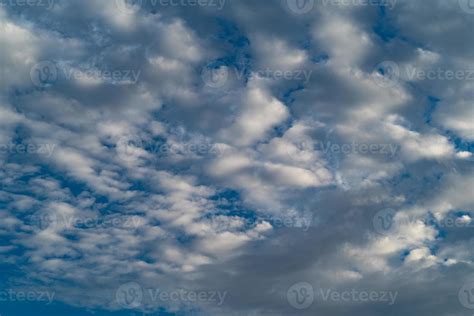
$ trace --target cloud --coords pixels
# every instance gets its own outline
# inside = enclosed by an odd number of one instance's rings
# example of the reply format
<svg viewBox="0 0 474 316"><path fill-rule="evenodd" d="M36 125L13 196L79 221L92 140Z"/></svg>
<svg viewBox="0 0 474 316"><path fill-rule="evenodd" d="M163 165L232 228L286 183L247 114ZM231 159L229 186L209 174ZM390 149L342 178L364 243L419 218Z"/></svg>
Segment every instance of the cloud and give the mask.
<svg viewBox="0 0 474 316"><path fill-rule="evenodd" d="M7 266L5 279L11 289L50 289L58 302L99 313L116 312L132 307L133 311L212 315L360 315L463 315L470 311L460 290L472 269L473 167L472 81L468 79L472 64L471 13L455 1L398 1L394 7L357 2L349 3L308 1L307 12L296 12L289 1L198 1L107 1L57 1L54 6L23 4L16 0L0 6L0 183L0 258ZM337 300L353 290L358 293L392 294L392 305L381 300ZM128 307L120 298L124 287L142 291ZM312 288L311 304L300 304L291 296ZM208 299L212 293L221 295L219 300ZM158 289L164 296L148 295ZM450 72L464 75L449 79Z"/></svg>

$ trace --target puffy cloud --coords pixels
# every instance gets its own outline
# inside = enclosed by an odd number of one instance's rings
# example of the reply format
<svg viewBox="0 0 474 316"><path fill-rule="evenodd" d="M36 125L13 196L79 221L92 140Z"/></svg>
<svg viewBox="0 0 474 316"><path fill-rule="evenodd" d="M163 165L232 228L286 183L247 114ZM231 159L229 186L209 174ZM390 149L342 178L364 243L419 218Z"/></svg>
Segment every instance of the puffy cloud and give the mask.
<svg viewBox="0 0 474 316"><path fill-rule="evenodd" d="M87 310L116 311L125 307L116 296L121 285L139 284L145 295L135 311L244 315L355 315L464 315L467 310L458 294L472 268L473 142L472 82L468 78L473 57L470 36L473 15L455 1L397 1L395 7L362 3L315 2L305 15L294 11L290 1L259 2L249 1L208 2L182 1L111 1L87 1L57 1L53 7L9 4L0 6L0 211L1 261L20 268L7 274L11 287L48 288L57 293L56 300ZM398 293L392 306L380 301L365 302L324 300L321 296L327 289ZM175 290L226 292L223 302L165 301L149 296L148 288L171 292ZM311 305L297 310L289 289L308 282L316 294ZM448 72L460 73L465 77L448 79ZM395 75L383 67L395 64Z"/></svg>

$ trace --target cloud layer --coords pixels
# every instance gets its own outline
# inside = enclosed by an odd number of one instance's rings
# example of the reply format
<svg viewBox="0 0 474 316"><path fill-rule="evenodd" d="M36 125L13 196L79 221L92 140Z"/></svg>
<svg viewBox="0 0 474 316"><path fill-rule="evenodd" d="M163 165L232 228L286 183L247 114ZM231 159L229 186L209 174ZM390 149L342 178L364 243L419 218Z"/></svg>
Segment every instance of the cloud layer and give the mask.
<svg viewBox="0 0 474 316"><path fill-rule="evenodd" d="M54 300L89 311L171 313L190 315L468 315L474 308L473 257L474 123L474 45L470 35L474 25L474 13L468 1L377 1L215 0L13 1L0 1L0 236L0 257L7 271L1 296L15 301L14 293L54 293Z"/></svg>

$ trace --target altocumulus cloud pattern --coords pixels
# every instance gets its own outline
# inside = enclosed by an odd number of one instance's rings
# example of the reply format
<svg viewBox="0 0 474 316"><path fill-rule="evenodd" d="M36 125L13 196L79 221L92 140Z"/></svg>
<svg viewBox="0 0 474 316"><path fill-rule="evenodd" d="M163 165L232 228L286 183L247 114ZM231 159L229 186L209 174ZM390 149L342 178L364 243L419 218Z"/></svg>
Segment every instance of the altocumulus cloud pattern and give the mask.
<svg viewBox="0 0 474 316"><path fill-rule="evenodd" d="M474 40L474 0L0 0L0 316L59 315L131 316L136 315L188 315L457 316L474 315Z"/></svg>

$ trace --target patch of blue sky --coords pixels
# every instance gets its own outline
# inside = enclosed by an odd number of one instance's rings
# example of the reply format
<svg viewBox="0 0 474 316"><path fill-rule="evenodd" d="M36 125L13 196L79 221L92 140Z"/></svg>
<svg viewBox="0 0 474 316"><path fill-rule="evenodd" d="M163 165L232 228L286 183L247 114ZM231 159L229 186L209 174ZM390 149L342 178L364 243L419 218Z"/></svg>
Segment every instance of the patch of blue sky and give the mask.
<svg viewBox="0 0 474 316"><path fill-rule="evenodd" d="M390 10L381 4L378 9L378 18L373 28L374 33L381 39L385 42L388 42L396 38L400 31L395 27L395 24L390 16Z"/></svg>
<svg viewBox="0 0 474 316"><path fill-rule="evenodd" d="M432 116L433 114L436 110L441 99L438 98L433 96L428 96L428 104L424 114L424 117L425 123L430 124L432 121Z"/></svg>
<svg viewBox="0 0 474 316"><path fill-rule="evenodd" d="M0 314L3 316L28 316L37 315L60 316L68 315L69 316L180 316L185 314L171 313L163 310L148 313L128 310L113 311L86 309L79 307L75 307L58 302L53 302L52 304L48 305L42 302L2 302L0 309Z"/></svg>

